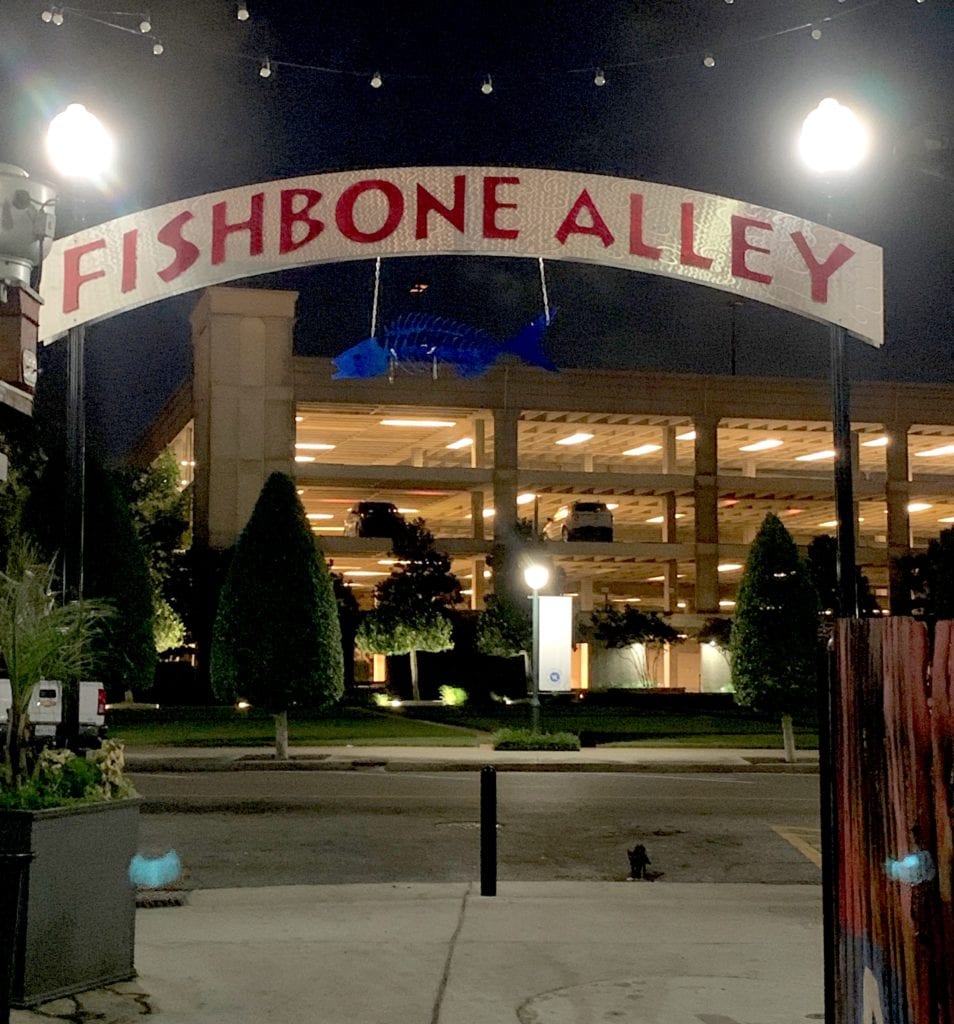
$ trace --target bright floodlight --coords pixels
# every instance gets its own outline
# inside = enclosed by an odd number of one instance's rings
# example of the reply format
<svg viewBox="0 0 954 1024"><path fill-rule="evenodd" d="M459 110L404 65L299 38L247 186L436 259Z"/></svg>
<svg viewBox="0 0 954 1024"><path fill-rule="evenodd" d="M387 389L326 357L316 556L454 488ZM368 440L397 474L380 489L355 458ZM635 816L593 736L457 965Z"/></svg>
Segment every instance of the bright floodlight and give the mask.
<svg viewBox="0 0 954 1024"><path fill-rule="evenodd" d="M532 590L536 591L545 587L549 579L549 570L545 565L535 564L530 564L524 570L524 579L527 586Z"/></svg>
<svg viewBox="0 0 954 1024"><path fill-rule="evenodd" d="M799 140L799 154L808 167L819 173L843 172L852 170L862 162L868 153L869 141L867 129L854 112L831 97L824 99L804 120Z"/></svg>
<svg viewBox="0 0 954 1024"><path fill-rule="evenodd" d="M66 177L95 181L101 179L110 166L113 158L114 144L111 136L96 116L91 113L81 104L70 104L64 111L54 117L49 126L47 137L47 151L53 165L58 172Z"/></svg>

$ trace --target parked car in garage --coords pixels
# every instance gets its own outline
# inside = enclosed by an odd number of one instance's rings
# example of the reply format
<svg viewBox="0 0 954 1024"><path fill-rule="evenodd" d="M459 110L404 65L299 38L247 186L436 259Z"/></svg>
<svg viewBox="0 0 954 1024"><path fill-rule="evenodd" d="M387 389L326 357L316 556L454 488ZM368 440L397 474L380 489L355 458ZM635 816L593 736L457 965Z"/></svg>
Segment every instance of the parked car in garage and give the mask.
<svg viewBox="0 0 954 1024"><path fill-rule="evenodd" d="M611 542L613 538L613 520L612 513L605 503L597 501L576 501L560 508L553 517L547 520L543 528L544 537L548 540L579 541L598 541Z"/></svg>
<svg viewBox="0 0 954 1024"><path fill-rule="evenodd" d="M345 514L343 535L347 537L378 537L393 538L395 534L406 522L393 503L376 501L363 501L356 504Z"/></svg>

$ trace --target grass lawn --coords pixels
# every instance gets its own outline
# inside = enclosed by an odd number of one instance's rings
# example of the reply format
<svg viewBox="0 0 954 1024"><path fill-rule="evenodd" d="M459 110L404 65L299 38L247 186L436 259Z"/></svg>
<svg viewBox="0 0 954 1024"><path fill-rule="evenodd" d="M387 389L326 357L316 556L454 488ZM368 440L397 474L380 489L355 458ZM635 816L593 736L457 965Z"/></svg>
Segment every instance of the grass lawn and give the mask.
<svg viewBox="0 0 954 1024"><path fill-rule="evenodd" d="M240 712L230 707L192 708L183 707L148 711L111 711L108 721L110 738L120 739L130 747L145 746L269 746L274 744L274 718L266 713L255 710ZM404 718L390 714L345 707L322 713L289 713L289 745L403 745L476 746L484 739L479 730L470 727Z"/></svg>
<svg viewBox="0 0 954 1024"><path fill-rule="evenodd" d="M340 706L327 712L291 713L289 717L289 741L291 745L359 745L475 746L487 741L490 733L501 728L527 728L530 724L529 706L519 704L478 710L435 706L374 710ZM590 733L599 745L626 746L674 746L704 748L782 748L781 725L740 712L686 714L634 709L630 707L588 707L563 704L549 707L544 704L541 719L545 732ZM180 707L146 711L110 711L109 734L131 746L271 746L274 742L274 723L270 714L254 709L242 712L229 707L195 708ZM796 728L796 745L801 749L817 749L817 735L813 729Z"/></svg>

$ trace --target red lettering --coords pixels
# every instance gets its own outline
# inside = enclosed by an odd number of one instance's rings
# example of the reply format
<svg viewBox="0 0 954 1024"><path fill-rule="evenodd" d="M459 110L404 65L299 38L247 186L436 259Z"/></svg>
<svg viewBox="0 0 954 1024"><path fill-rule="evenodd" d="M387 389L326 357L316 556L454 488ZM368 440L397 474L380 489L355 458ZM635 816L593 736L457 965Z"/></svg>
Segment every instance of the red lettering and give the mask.
<svg viewBox="0 0 954 1024"><path fill-rule="evenodd" d="M683 265L697 267L703 269L710 269L713 259L697 254L694 247L694 204L690 202L681 203L681 232L680 263Z"/></svg>
<svg viewBox="0 0 954 1024"><path fill-rule="evenodd" d="M598 236L606 248L613 243L614 237L595 205L587 190L583 189L564 220L557 230L555 237L564 246L570 233ZM578 220L580 213L585 209L589 215L591 224L580 224Z"/></svg>
<svg viewBox="0 0 954 1024"><path fill-rule="evenodd" d="M280 195L280 226L279 253L283 254L294 251L309 243L320 234L324 227L323 221L310 217L310 212L322 198L322 193L316 190L305 188L301 189L283 189ZM294 225L300 223L306 224L304 236L295 241ZM300 197L305 201L299 210L295 210L295 200Z"/></svg>
<svg viewBox="0 0 954 1024"><path fill-rule="evenodd" d="M213 266L225 261L226 256L225 245L228 235L238 231L248 231L250 236L249 245L249 256L260 256L263 251L263 230L264 192L251 195L251 207L249 220L230 224L226 222L227 203L223 202L214 204L212 210L212 243L211 262Z"/></svg>
<svg viewBox="0 0 954 1024"><path fill-rule="evenodd" d="M343 236L354 242L369 243L379 241L393 233L399 225L404 213L404 198L400 190L394 183L380 179L359 181L345 190L336 204L335 213L337 227ZM362 194L373 190L380 191L384 196L388 205L387 214L381 228L371 231L363 231L357 227L354 221L354 207L357 200Z"/></svg>
<svg viewBox="0 0 954 1024"><path fill-rule="evenodd" d="M173 259L164 269L157 272L159 277L165 282L169 282L179 276L186 271L198 260L200 253L198 246L182 237L181 230L184 225L194 218L190 211L184 211L168 222L157 233L157 240L162 244L174 250L175 255Z"/></svg>
<svg viewBox="0 0 954 1024"><path fill-rule="evenodd" d="M662 250L658 247L648 245L643 241L644 198L643 194L633 193L630 197L630 230L629 253L654 260L660 259Z"/></svg>
<svg viewBox="0 0 954 1024"><path fill-rule="evenodd" d="M750 227L768 231L772 231L772 224L751 218L734 215L731 218L731 272L733 276L750 280L765 284L770 284L773 276L751 270L746 264L746 254L751 251L768 254L771 250L751 244L747 238L747 231Z"/></svg>
<svg viewBox="0 0 954 1024"><path fill-rule="evenodd" d="M454 178L454 198L452 207L447 207L421 185L417 183L416 192L416 218L415 239L428 238L428 214L434 212L441 216L461 233L465 232L465 192L466 176L457 174Z"/></svg>
<svg viewBox="0 0 954 1024"><path fill-rule="evenodd" d="M828 302L828 283L831 276L849 259L855 255L855 251L842 243L838 243L825 262L819 263L804 236L801 232L793 232L791 236L809 271L812 283L811 294L813 301L823 303Z"/></svg>
<svg viewBox="0 0 954 1024"><path fill-rule="evenodd" d="M80 271L80 262L83 256L94 251L106 248L106 242L103 238L66 250L64 256L63 313L73 312L79 308L79 289L82 284L105 276L105 269L100 269L84 275Z"/></svg>
<svg viewBox="0 0 954 1024"><path fill-rule="evenodd" d="M502 228L497 225L496 216L499 209L517 209L517 203L504 203L497 198L497 190L500 185L517 185L521 182L518 176L506 177L491 176L483 178L483 216L482 225L484 238L515 239L519 236L519 229Z"/></svg>
<svg viewBox="0 0 954 1024"><path fill-rule="evenodd" d="M138 267L137 263L138 249L138 229L133 229L123 234L122 247L122 259L121 292L126 293L135 289L137 285Z"/></svg>

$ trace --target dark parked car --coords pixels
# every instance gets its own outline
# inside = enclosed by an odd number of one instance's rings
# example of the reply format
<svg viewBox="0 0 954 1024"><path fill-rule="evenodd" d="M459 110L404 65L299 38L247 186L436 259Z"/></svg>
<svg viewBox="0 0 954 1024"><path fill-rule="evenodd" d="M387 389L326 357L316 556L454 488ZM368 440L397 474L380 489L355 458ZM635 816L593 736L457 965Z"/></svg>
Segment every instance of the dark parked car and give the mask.
<svg viewBox="0 0 954 1024"><path fill-rule="evenodd" d="M389 502L364 501L358 503L347 512L344 519L344 536L353 537L382 537L393 538L395 534L404 524L404 519L398 512L396 506Z"/></svg>

